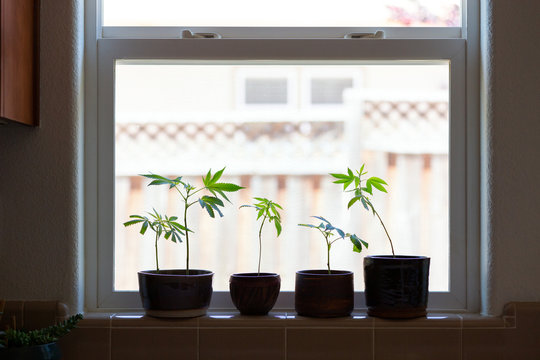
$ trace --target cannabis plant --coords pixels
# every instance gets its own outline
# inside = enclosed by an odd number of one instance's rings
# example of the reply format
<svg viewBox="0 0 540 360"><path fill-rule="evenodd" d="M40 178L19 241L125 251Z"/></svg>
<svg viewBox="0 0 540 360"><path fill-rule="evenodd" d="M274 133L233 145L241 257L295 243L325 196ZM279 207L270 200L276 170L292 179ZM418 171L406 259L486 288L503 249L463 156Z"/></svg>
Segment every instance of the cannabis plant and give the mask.
<svg viewBox="0 0 540 360"><path fill-rule="evenodd" d="M371 201L374 190L387 193L385 186L389 185L382 179L377 177L371 177L364 180L362 177L366 175L368 171L364 171L365 165L363 164L360 169L355 171L355 174L349 167L346 174L332 173L330 175L338 180L332 182L338 184L343 184L343 191L352 193L353 197L349 200L347 208L349 209L357 202L361 203L365 210L370 211L378 218L383 228L390 243L392 254L395 257L394 247L392 241L385 225L377 211L375 209ZM354 184L351 190L348 187Z"/></svg>
<svg viewBox="0 0 540 360"><path fill-rule="evenodd" d="M280 205L270 200L265 198L255 197L256 202L251 205L243 205L239 208L246 207L250 207L255 209L257 213L257 221L262 217L261 225L260 226L258 235L259 241L259 250L258 267L257 276L261 275L260 274L260 269L262 249L262 231L266 220L273 222L278 236L278 238L282 230L281 223L281 218L278 209L284 210Z"/></svg>
<svg viewBox="0 0 540 360"><path fill-rule="evenodd" d="M354 234L346 233L342 230L332 225L329 221L324 218L320 216L312 216L312 217L322 221L319 225L305 224L297 224L300 226L306 227L318 230L324 238L326 244L327 250L327 265L328 273L331 274L330 261L330 252L332 244L340 239L349 238L353 245L353 252L361 252L363 247L367 248L368 246L367 242L363 241Z"/></svg>
<svg viewBox="0 0 540 360"><path fill-rule="evenodd" d="M83 318L82 314L78 314L72 316L66 320L56 325L50 326L45 328L28 331L14 328L9 328L5 331L0 332L0 348L25 347L40 345L56 342L59 338L65 335L75 328L77 323Z"/></svg>
<svg viewBox="0 0 540 360"><path fill-rule="evenodd" d="M124 223L124 226L129 226L137 224L141 224L140 234L144 235L149 227L155 234L155 252L156 270L159 274L158 241L162 234L165 239L169 239L174 242L182 242L181 236L184 236L189 230L185 227L177 222L178 217L174 216L168 217L169 216L159 214L154 208L152 213L148 213L149 216L137 215L130 215L131 220Z"/></svg>
<svg viewBox="0 0 540 360"><path fill-rule="evenodd" d="M225 169L225 167L214 174L209 170L206 175L202 177L203 186L198 188L187 182L183 181L181 176L171 179L160 175L152 174L141 175L152 180L148 186L161 185L168 185L170 189L175 189L182 199L184 205L183 220L183 224L181 228L176 228L183 230L187 248L186 257L186 274L189 274L189 235L191 231L188 226L188 211L193 205L198 204L207 212L210 217L214 218L216 213L221 217L224 216L220 208L224 207L224 200L230 202L225 193L230 192L235 192L244 188L240 186L232 183L219 182ZM197 194L198 196L194 201L194 198Z"/></svg>

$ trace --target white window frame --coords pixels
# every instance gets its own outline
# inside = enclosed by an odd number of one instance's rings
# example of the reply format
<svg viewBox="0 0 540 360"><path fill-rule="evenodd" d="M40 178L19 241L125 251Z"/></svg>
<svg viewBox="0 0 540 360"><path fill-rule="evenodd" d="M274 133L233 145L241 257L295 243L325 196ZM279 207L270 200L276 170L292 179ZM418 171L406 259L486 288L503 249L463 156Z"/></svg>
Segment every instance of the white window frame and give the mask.
<svg viewBox="0 0 540 360"><path fill-rule="evenodd" d="M448 60L450 64L450 205L450 293L430 292L429 305L431 310L442 309L449 311L478 311L480 298L479 279L479 154L478 31L479 5L477 0L463 1L463 25L461 29L449 28L383 28L388 38L380 40L342 39L345 34L355 32L373 32L381 29L369 28L255 28L192 28L192 32L211 32L223 35L223 39L179 39L182 28L177 27L127 28L102 28L99 23L99 0L85 0L86 17L85 118L85 204L85 306L88 311L105 311L135 309L141 308L138 292L113 292L114 246L114 63L116 59L182 59L184 63L200 63L201 59L219 60L219 64L233 64L240 60L248 60L258 64L279 61L293 64L299 61L328 62L347 64L374 61L378 63L402 61L406 63L429 60ZM214 292L211 307L215 309L234 309L228 292ZM294 292L281 292L275 309L292 309L294 302ZM355 308L365 308L363 292L356 292Z"/></svg>

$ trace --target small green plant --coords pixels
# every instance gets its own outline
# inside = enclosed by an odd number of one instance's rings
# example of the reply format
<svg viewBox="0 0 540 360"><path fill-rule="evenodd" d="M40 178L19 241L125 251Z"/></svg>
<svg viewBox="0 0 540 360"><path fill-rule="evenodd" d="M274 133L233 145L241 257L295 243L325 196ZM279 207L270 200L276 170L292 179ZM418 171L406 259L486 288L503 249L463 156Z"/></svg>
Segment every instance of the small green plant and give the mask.
<svg viewBox="0 0 540 360"><path fill-rule="evenodd" d="M232 183L219 182L225 169L225 167L214 174L209 170L206 175L202 177L203 186L198 188L187 182L183 181L181 176L170 179L161 175L151 174L141 175L152 180L148 186L161 185L168 185L170 190L174 188L181 197L184 205L183 222L183 227L179 229L186 231L184 236L186 243L186 273L189 274L189 233L194 231L189 230L187 218L188 209L195 204L199 204L202 208L206 210L210 217L214 218L217 212L221 218L223 215L220 208L224 207L224 200L230 202L225 193L230 192L235 192L244 188L240 186ZM203 190L208 193L193 201L193 197L198 194L202 194Z"/></svg>
<svg viewBox="0 0 540 360"><path fill-rule="evenodd" d="M353 193L353 197L348 201L348 209L350 209L355 203L359 201L367 211L371 211L379 220L383 228L390 243L392 254L395 257L394 247L392 241L385 225L378 213L375 209L370 199L373 194L374 189L387 193L385 186L389 185L382 179L377 177L373 177L367 178L365 181L361 178L368 173L364 171L365 165L363 164L360 169L356 171L356 175L349 167L346 174L332 173L330 175L338 180L332 182L338 184L343 184L343 189L344 191ZM355 184L353 188L348 190L347 189L351 184Z"/></svg>
<svg viewBox="0 0 540 360"><path fill-rule="evenodd" d="M273 222L276 229L277 234L278 238L282 230L281 222L281 218L278 209L284 210L280 205L270 200L265 198L255 197L256 202L251 205L243 205L239 208L246 207L251 207L255 209L257 213L257 221L262 217L261 225L260 226L258 235L259 241L259 248L258 269L257 276L261 275L260 274L260 270L262 250L262 230L266 220Z"/></svg>
<svg viewBox="0 0 540 360"><path fill-rule="evenodd" d="M9 328L5 331L0 332L0 348L25 347L46 344L57 341L61 337L65 335L75 328L78 322L83 318L83 314L76 314L61 323L45 328L28 331L14 328Z"/></svg>
<svg viewBox="0 0 540 360"><path fill-rule="evenodd" d="M156 270L159 274L158 242L159 238L163 235L165 239L169 239L174 242L182 242L181 236L184 236L189 230L175 220L179 219L175 216L167 217L169 216L159 214L154 208L152 213L148 213L149 216L137 215L131 215L130 218L133 219L122 224L127 227L132 225L139 224L141 225L140 234L144 235L149 227L155 234L155 252Z"/></svg>
<svg viewBox="0 0 540 360"><path fill-rule="evenodd" d="M353 245L353 251L358 253L362 251L362 245L366 248L368 247L368 243L364 241L359 238L354 234L346 233L342 230L332 225L329 221L324 218L320 216L311 216L314 218L318 219L322 221L319 225L305 224L297 224L300 226L316 229L322 234L325 240L327 247L327 265L328 273L331 274L330 261L330 252L332 244L338 240L346 238L349 238Z"/></svg>

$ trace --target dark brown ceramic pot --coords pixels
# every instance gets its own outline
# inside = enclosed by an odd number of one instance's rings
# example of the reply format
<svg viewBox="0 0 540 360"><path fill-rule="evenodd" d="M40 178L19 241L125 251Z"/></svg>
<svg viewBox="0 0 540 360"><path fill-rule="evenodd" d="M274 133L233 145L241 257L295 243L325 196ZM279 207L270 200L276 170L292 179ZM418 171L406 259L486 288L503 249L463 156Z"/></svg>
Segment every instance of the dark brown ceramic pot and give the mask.
<svg viewBox="0 0 540 360"><path fill-rule="evenodd" d="M142 271L138 272L139 284L139 290L144 309L147 315L157 317L195 317L205 315L211 299L212 293L212 284L213 272L206 270L190 270L188 276L185 270L169 270L151 271Z"/></svg>
<svg viewBox="0 0 540 360"><path fill-rule="evenodd" d="M295 293L295 307L297 314L303 316L325 318L349 316L353 309L354 305L354 296L353 273L349 271L333 270L329 274L327 270L304 270L296 272Z"/></svg>
<svg viewBox="0 0 540 360"><path fill-rule="evenodd" d="M280 289L280 275L273 273L240 273L231 275L230 280L230 292L232 300L237 309L244 315L266 315L273 307L278 297Z"/></svg>
<svg viewBox="0 0 540 360"><path fill-rule="evenodd" d="M0 358L6 360L57 360L61 359L61 353L59 348L56 342L51 343L26 347L20 347L8 348L0 349Z"/></svg>
<svg viewBox="0 0 540 360"><path fill-rule="evenodd" d="M426 316L426 311L428 299L428 283L430 258L421 256L365 256L364 262L365 296L368 315L385 318L412 318Z"/></svg>

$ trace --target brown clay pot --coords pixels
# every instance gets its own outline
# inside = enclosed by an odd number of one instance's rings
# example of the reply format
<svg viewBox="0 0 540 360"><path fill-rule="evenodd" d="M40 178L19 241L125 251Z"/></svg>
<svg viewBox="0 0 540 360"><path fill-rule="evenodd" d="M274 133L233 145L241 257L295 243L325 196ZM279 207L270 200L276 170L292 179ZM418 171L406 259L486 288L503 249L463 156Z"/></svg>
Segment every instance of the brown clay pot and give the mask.
<svg viewBox="0 0 540 360"><path fill-rule="evenodd" d="M353 309L354 305L354 295L353 272L338 270L332 270L330 274L325 270L303 270L296 272L295 295L295 307L297 314L303 316L325 318L349 316Z"/></svg>
<svg viewBox="0 0 540 360"><path fill-rule="evenodd" d="M273 307L279 295L280 285L281 280L279 275L274 273L238 273L230 276L230 292L233 303L242 315L266 315Z"/></svg>
<svg viewBox="0 0 540 360"><path fill-rule="evenodd" d="M428 285L430 258L422 256L365 256L364 262L365 296L369 315L384 318L413 318L426 316L426 311L428 299Z"/></svg>
<svg viewBox="0 0 540 360"><path fill-rule="evenodd" d="M212 284L213 272L206 270L189 269L189 275L186 274L186 270L160 270L158 274L157 271L142 271L138 272L139 284L139 290L143 306L147 315L157 317L195 317L205 315L211 299L212 293Z"/></svg>

